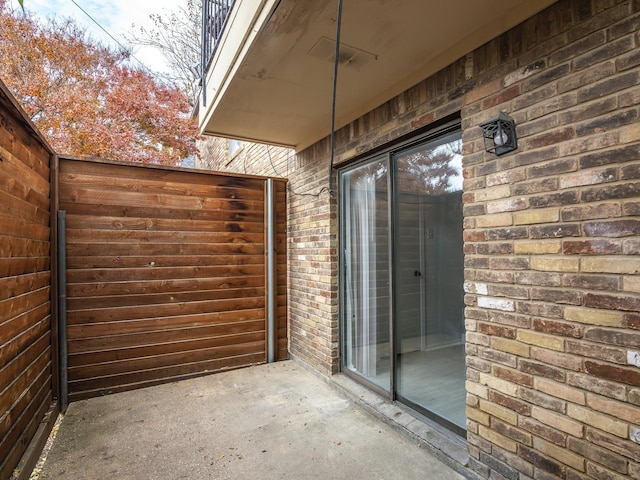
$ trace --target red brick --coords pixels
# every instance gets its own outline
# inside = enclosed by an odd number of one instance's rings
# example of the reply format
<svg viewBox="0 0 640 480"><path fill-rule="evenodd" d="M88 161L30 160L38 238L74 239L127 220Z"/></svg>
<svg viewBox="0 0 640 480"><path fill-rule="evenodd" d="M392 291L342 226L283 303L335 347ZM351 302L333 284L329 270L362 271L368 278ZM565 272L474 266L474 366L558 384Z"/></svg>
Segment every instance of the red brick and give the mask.
<svg viewBox="0 0 640 480"><path fill-rule="evenodd" d="M466 242L477 242L484 241L486 238L486 232L482 230L465 230L463 233L463 237Z"/></svg>
<svg viewBox="0 0 640 480"><path fill-rule="evenodd" d="M496 391L490 390L488 399L492 402L507 408L522 415L530 415L530 406L528 403Z"/></svg>
<svg viewBox="0 0 640 480"><path fill-rule="evenodd" d="M435 112L431 112L417 119L412 121L410 126L411 130L414 130L429 124L433 123L435 119Z"/></svg>
<svg viewBox="0 0 640 480"><path fill-rule="evenodd" d="M543 455L531 448L529 448L523 445L518 445L518 455L535 466L558 477L563 478L566 476L566 466Z"/></svg>
<svg viewBox="0 0 640 480"><path fill-rule="evenodd" d="M575 136L575 130L571 127L565 127L555 131L545 132L536 136L527 139L525 144L527 149L533 149L557 144L569 140Z"/></svg>
<svg viewBox="0 0 640 480"><path fill-rule="evenodd" d="M563 254L568 255L576 254L583 255L617 254L622 253L622 246L619 242L608 240L563 240L562 247Z"/></svg>
<svg viewBox="0 0 640 480"><path fill-rule="evenodd" d="M624 316L625 325L629 328L637 330L640 330L640 314L636 313L629 313Z"/></svg>
<svg viewBox="0 0 640 480"><path fill-rule="evenodd" d="M620 367L592 361L584 361L585 371L597 377L623 384L635 386L640 386L640 373L637 369Z"/></svg>
<svg viewBox="0 0 640 480"><path fill-rule="evenodd" d="M494 325L485 323L478 323L478 330L482 333L489 335L500 336L506 338L514 339L516 336L516 332L515 328L507 327L498 325Z"/></svg>
<svg viewBox="0 0 640 480"><path fill-rule="evenodd" d="M539 319L534 319L533 324L533 328L538 331L542 332L555 334L568 337L581 338L583 333L581 327L570 323L551 320Z"/></svg>
<svg viewBox="0 0 640 480"><path fill-rule="evenodd" d="M559 431L549 426L543 424L529 417L519 417L519 421L518 425L523 429L530 432L539 437L560 446L565 446L567 437L565 433Z"/></svg>
<svg viewBox="0 0 640 480"><path fill-rule="evenodd" d="M482 109L486 110L506 102L518 96L520 92L520 85L515 85L513 86L499 91L494 95L482 101Z"/></svg>
<svg viewBox="0 0 640 480"><path fill-rule="evenodd" d="M564 381L565 375L562 369L558 368L538 362L531 361L526 359L520 359L518 363L518 368L523 372L538 377L544 377L560 381Z"/></svg>
<svg viewBox="0 0 640 480"><path fill-rule="evenodd" d="M593 293L586 293L584 296L584 306L603 309L616 310L621 310L633 312L637 312L640 311L640 298L629 296L631 295L621 295Z"/></svg>
<svg viewBox="0 0 640 480"><path fill-rule="evenodd" d="M521 444L531 446L532 443L531 438L531 434L509 424L504 422L498 418L492 417L491 420L491 428L501 434L507 437L511 438Z"/></svg>
<svg viewBox="0 0 640 480"><path fill-rule="evenodd" d="M503 367L498 365L494 365L492 369L493 374L497 377L508 381L514 383L528 387L533 387L533 377L532 375L515 370Z"/></svg>

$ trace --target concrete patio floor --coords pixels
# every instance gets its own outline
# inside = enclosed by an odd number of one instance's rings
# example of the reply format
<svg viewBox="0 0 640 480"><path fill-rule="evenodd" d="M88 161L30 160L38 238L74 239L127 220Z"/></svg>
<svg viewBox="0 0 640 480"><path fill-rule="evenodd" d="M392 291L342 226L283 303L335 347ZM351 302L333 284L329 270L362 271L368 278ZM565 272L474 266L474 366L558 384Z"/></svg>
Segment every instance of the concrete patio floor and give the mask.
<svg viewBox="0 0 640 480"><path fill-rule="evenodd" d="M99 480L104 479L252 479L256 478L299 479L414 479L447 480L464 478L434 457L420 442L373 415L354 397L294 361L257 366L71 403L38 478L43 479Z"/></svg>

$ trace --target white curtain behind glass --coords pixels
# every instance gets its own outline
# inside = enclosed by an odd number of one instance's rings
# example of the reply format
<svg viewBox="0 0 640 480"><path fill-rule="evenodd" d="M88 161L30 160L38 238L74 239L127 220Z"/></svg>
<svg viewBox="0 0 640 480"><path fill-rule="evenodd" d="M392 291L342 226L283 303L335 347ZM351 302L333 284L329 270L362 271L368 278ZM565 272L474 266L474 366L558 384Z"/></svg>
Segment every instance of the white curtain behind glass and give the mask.
<svg viewBox="0 0 640 480"><path fill-rule="evenodd" d="M348 223L345 254L347 293L347 312L348 326L347 330L348 360L350 366L366 376L376 376L376 330L377 326L376 277L376 198L375 179L372 175L350 174L349 191L347 195L346 212L348 216Z"/></svg>

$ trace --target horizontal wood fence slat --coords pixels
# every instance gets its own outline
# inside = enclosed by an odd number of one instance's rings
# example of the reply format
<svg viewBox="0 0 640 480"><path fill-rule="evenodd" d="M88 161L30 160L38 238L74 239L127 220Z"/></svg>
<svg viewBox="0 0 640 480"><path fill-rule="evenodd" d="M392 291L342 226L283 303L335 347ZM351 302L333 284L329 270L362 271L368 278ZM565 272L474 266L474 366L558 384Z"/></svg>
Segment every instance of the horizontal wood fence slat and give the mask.
<svg viewBox="0 0 640 480"><path fill-rule="evenodd" d="M67 297L67 322L70 401L267 361L267 308L265 178L219 174L65 159L60 160L60 208L66 211ZM285 208L286 182L275 181L279 201L276 208L277 267L276 304L277 359L287 359L286 213Z"/></svg>
<svg viewBox="0 0 640 480"><path fill-rule="evenodd" d="M120 335L142 332L146 333L159 330L168 330L178 327L188 327L233 322L239 322L256 319L265 319L265 308L249 309L230 312L221 312L192 315L183 315L172 317L137 319L136 320L113 322L103 322L91 324L72 325L68 327L69 340L107 336L117 327Z"/></svg>

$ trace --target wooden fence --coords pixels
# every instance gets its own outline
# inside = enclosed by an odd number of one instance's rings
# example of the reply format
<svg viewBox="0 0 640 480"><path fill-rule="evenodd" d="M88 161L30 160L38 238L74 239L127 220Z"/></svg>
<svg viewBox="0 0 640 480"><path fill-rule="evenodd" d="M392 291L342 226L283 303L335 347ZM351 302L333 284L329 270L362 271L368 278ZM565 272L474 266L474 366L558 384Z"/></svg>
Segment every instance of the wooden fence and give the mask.
<svg viewBox="0 0 640 480"><path fill-rule="evenodd" d="M262 178L58 158L4 85L0 81L0 480L28 478L57 416L65 392L67 372L70 401L267 361L269 351L275 360L287 359L286 181ZM66 328L58 328L57 209L65 211L66 255L66 280L59 292L66 293ZM275 278L268 276L267 257L275 260ZM266 256L269 234L274 231L273 255ZM268 311L275 312L275 324L269 333ZM275 202L268 201L267 183L275 192ZM267 211L271 212L273 229L268 229ZM271 284L276 294L269 294Z"/></svg>
<svg viewBox="0 0 640 480"><path fill-rule="evenodd" d="M267 304L265 187L267 179L260 177L188 172L168 169L60 159L60 210L66 211L68 376L70 401L266 361L267 357ZM273 180L276 192L275 213L277 276L277 335L276 360L287 358L286 279L286 182Z"/></svg>
<svg viewBox="0 0 640 480"><path fill-rule="evenodd" d="M0 479L10 478L17 466L23 467L22 477L28 475L51 425L46 419L55 420L54 392L56 385L55 318L52 314L52 290L51 193L50 169L54 162L53 152L34 127L4 85L0 81Z"/></svg>

